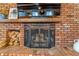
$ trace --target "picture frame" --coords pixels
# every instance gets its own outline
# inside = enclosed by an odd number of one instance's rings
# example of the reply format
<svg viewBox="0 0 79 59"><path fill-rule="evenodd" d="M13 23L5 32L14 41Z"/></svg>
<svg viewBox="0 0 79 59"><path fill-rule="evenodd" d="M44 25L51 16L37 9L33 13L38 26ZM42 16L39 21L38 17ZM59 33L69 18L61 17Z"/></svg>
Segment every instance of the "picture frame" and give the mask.
<svg viewBox="0 0 79 59"><path fill-rule="evenodd" d="M9 12L8 19L18 19L18 9L16 8L10 8Z"/></svg>

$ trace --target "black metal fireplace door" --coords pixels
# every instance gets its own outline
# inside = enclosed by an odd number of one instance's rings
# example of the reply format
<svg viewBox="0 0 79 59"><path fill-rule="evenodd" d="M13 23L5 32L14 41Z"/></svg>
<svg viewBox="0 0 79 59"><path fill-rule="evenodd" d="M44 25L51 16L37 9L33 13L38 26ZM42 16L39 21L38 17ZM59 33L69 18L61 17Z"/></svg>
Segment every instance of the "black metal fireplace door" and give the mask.
<svg viewBox="0 0 79 59"><path fill-rule="evenodd" d="M49 27L45 29L40 27L40 26L36 28L33 27L32 29L30 26L25 30L25 37L24 44L26 47L35 48L50 48L54 46L55 45L55 41L54 38L55 40L54 29L53 30Z"/></svg>

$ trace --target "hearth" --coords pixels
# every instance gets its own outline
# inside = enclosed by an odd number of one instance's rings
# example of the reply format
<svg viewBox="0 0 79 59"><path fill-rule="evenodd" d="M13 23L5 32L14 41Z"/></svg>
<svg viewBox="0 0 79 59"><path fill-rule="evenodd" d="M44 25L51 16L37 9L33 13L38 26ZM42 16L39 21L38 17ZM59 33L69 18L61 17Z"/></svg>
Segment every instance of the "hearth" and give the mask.
<svg viewBox="0 0 79 59"><path fill-rule="evenodd" d="M24 44L26 47L35 48L50 48L54 46L55 46L55 31L54 24L45 24L41 23L43 24L40 23L36 24L38 23L34 24L31 24L25 25L25 37Z"/></svg>

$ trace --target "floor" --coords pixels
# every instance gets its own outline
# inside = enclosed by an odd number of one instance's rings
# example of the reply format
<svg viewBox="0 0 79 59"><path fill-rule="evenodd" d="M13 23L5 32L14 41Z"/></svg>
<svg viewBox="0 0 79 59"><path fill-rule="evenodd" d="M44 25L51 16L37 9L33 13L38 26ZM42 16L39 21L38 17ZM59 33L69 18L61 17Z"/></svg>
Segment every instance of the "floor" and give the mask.
<svg viewBox="0 0 79 59"><path fill-rule="evenodd" d="M2 48L0 50L0 56L79 56L79 53L75 52L72 48L68 47L55 47L48 49L41 48L41 49L39 48L35 49L37 48L28 48L24 47L12 46L8 46L10 47Z"/></svg>

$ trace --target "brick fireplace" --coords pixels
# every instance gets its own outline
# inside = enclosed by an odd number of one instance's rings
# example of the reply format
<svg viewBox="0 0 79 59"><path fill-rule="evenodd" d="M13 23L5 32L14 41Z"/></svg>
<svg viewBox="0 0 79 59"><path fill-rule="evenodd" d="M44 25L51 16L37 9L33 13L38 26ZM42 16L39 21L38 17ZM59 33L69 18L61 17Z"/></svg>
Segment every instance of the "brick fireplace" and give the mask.
<svg viewBox="0 0 79 59"><path fill-rule="evenodd" d="M24 29L25 31L24 26L25 25L29 22L51 22L55 23L55 46L72 46L75 39L79 38L78 33L79 35L78 31L79 27L78 25L79 25L78 17L79 19L78 14L79 14L78 11L79 7L78 6L79 4L61 4L60 15L61 16L58 16L50 18L44 18L34 19L36 20L29 18L30 19L27 18L23 20L24 19L12 20L7 21L9 20L1 20L0 23L0 37L1 39L0 40L6 40L7 38L7 32L11 30L15 30L16 32L16 30L20 32L19 36L20 35L19 37L21 38L19 38L20 42L20 45L23 46L24 46ZM2 14L5 10L6 12L4 13L8 13L9 8L12 7L16 7L16 4L1 4L1 8L0 9ZM4 9L7 7L8 7L8 10ZM3 10L2 8L1 10L2 6L4 6ZM59 23L56 23L57 22Z"/></svg>
<svg viewBox="0 0 79 59"><path fill-rule="evenodd" d="M50 18L21 18L14 20L7 20L9 19L0 20L0 40L2 41L6 41L4 40L8 41L9 44L7 45L13 46L17 46L15 45L22 47L29 47L27 48L34 47L32 48L37 47L35 48L41 47L42 49L42 47L46 48L47 46L47 48L52 47L50 48L57 47L73 47L73 44L75 39L79 39L79 4L75 4L71 3L72 4L66 3L68 4L64 3L64 4L62 3L61 5L60 14L61 15ZM16 7L16 4L12 4L12 6L8 4L2 4L1 6L5 7L5 8L1 9L3 7L0 7L1 12L0 10L0 12L3 13L4 13L5 9L6 10L5 14L6 13L7 14L10 7ZM45 38L43 39L40 41L39 42L39 38ZM29 37L32 40L30 41L28 40ZM6 9L6 6L8 6L8 10L7 10ZM46 33L48 34L49 32L49 35L46 35ZM37 42L36 39L36 38L38 38ZM31 42L30 45L28 42ZM51 44L49 43L51 40ZM29 33L28 35L26 34ZM36 42L37 44L34 43ZM37 37L36 35L37 33ZM32 35L33 34L35 35Z"/></svg>

